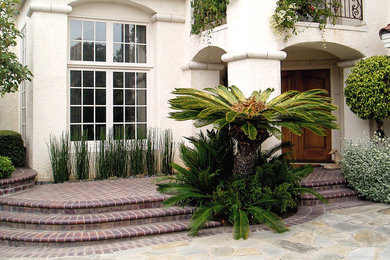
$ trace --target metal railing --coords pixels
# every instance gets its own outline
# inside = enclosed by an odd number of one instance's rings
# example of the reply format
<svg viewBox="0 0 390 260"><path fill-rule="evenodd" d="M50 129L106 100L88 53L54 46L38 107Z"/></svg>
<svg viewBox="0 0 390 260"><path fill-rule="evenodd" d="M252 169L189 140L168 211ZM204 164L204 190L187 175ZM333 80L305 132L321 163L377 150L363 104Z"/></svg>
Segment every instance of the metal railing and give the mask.
<svg viewBox="0 0 390 260"><path fill-rule="evenodd" d="M363 0L336 0L340 2L341 6L340 8L336 8L333 10L334 14L338 17L345 18L363 20ZM335 1L333 0L326 0L327 3Z"/></svg>

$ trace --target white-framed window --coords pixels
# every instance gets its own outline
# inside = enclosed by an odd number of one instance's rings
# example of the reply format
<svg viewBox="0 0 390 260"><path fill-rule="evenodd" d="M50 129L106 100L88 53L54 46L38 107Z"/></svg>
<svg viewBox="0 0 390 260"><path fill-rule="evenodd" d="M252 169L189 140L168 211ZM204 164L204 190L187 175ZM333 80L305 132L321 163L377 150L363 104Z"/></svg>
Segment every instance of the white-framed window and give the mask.
<svg viewBox="0 0 390 260"><path fill-rule="evenodd" d="M143 24L126 23L122 22L71 18L69 22L69 60L68 64L69 80L69 124L71 140L75 140L83 133L88 133L88 140L98 140L110 130L113 129L115 135L119 132L131 139L146 138L147 120L147 98L148 72L149 68L147 64L147 26Z"/></svg>
<svg viewBox="0 0 390 260"><path fill-rule="evenodd" d="M23 140L26 141L27 129L27 93L26 91L27 81L23 81L20 86L20 130ZM21 38L20 47L20 62L24 67L27 63L27 51L26 36L27 38L26 31L26 27L24 27L21 31L24 37Z"/></svg>

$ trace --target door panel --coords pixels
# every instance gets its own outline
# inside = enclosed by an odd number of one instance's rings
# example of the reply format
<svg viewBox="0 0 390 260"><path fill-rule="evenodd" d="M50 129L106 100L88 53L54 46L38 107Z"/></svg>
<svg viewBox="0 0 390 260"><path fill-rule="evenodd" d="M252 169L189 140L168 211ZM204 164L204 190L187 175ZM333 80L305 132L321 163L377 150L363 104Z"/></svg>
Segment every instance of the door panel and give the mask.
<svg viewBox="0 0 390 260"><path fill-rule="evenodd" d="M285 129L282 129L283 135L283 141L290 141L294 146L290 149L284 149L283 152L292 151L292 158L297 161L314 162L327 162L331 161L331 155L327 154L331 151L331 134L330 130L327 136L318 136L305 128L302 135L298 136ZM300 71L282 71L282 92L293 90L304 91L312 89L326 89L330 93L330 70L302 70Z"/></svg>

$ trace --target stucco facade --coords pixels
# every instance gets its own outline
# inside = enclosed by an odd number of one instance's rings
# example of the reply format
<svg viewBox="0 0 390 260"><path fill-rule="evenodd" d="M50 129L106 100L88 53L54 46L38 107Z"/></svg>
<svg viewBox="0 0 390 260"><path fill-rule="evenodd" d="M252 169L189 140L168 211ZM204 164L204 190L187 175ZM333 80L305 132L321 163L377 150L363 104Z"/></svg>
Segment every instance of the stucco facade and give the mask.
<svg viewBox="0 0 390 260"><path fill-rule="evenodd" d="M270 24L277 0L231 0L227 12L226 24L198 35L190 35L191 17L190 0L122 0L110 1L28 0L21 3L17 26L21 29L25 28L26 63L34 73L34 78L26 87L26 139L28 165L38 171L39 180L51 180L51 172L47 145L50 135L58 135L69 130L71 125L70 71L96 70L101 71L120 71L131 73L145 73L147 79L146 96L147 126L172 129L176 140L197 132L190 122L177 122L167 118L169 110L167 102L172 96L170 92L177 87L190 87L201 88L215 86L223 81L241 88L247 96L254 90L271 87L276 89L274 95L281 93L281 71L325 69L330 70L330 88L332 97L339 108L335 113L339 119L340 129L332 131L332 148L341 150L341 139L355 137L365 132L371 133L370 122L358 119L345 104L343 94L344 82L357 60L368 56L388 54L378 36L378 30L388 23L390 12L390 2L383 0L362 0L364 16L362 20L339 19L338 24L329 26L322 35L317 25L304 22L297 24L303 31L286 42L277 37ZM106 43L107 58L105 62L85 62L71 59L71 20L105 23L107 27ZM146 29L146 54L145 62L112 63L112 49L111 24L134 24ZM0 99L0 129L20 130L20 99L16 93ZM107 102L107 121L114 122ZM385 129L390 129L390 122L386 120ZM107 101L113 96L107 91ZM267 143L277 142L271 138ZM109 128L109 122L104 126Z"/></svg>

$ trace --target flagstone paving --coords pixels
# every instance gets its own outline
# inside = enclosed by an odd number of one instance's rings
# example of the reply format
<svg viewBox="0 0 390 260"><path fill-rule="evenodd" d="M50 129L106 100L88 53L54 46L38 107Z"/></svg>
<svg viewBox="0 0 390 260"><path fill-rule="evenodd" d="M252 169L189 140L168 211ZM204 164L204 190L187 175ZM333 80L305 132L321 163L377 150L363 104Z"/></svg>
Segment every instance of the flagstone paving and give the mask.
<svg viewBox="0 0 390 260"><path fill-rule="evenodd" d="M233 240L230 228L211 229L208 234L199 237L191 238L182 233L173 235L171 242L160 244L154 244L152 238L142 240L144 245L132 249L113 252L109 250L101 251L95 250L96 255L80 256L77 253L54 259L101 260L123 260L127 259L148 260L181 259L185 260L200 259L278 259L282 260L297 259L307 260L324 259L328 260L337 259L347 259L356 260L360 259L385 260L390 259L390 205L386 204L363 202L358 206L343 209L342 201L338 206L332 205L326 213L311 221L305 223L292 226L288 232L281 234L276 234L268 230L261 228L252 227L248 240ZM16 248L14 250L30 250L33 255L36 249ZM27 259L25 258L1 258L5 259ZM4 248L0 246L0 252L4 252ZM46 259L52 259L49 255ZM122 245L118 242L117 247ZM103 246L99 247L104 250Z"/></svg>

